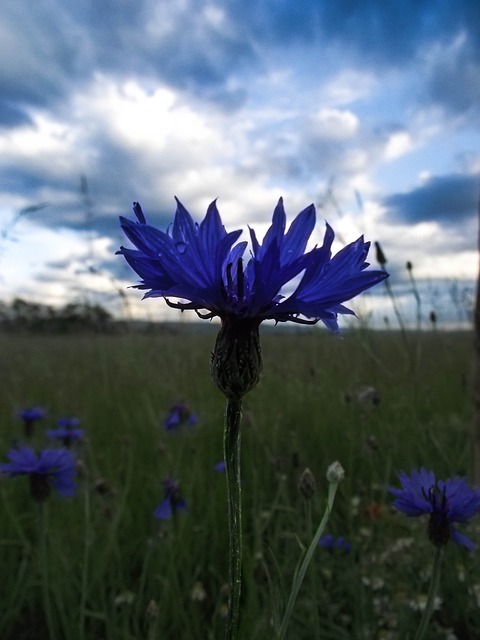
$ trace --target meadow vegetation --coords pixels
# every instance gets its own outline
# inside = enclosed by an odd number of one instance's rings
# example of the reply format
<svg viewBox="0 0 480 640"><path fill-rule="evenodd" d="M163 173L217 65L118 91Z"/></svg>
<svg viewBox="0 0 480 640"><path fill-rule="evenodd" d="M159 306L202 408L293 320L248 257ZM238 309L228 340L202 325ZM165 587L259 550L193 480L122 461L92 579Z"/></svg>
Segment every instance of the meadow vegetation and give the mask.
<svg viewBox="0 0 480 640"><path fill-rule="evenodd" d="M31 445L41 449L49 445L44 431L62 416L78 416L87 436L75 449L78 460L77 496L65 500L53 493L43 505L31 501L26 478L0 478L0 639L5 640L208 640L222 637L227 598L227 529L225 477L214 468L221 459L224 400L209 378L209 362L216 332L172 328L150 334L100 335L0 335L2 360L0 394L0 451L2 460L15 442L25 443L18 411L29 406L43 406L48 417L37 425ZM260 385L244 399L242 443L244 550L242 638L273 638L273 621L282 615L295 568L322 515L326 496L325 472L330 463L339 459L346 471L327 531L348 541L351 550L318 548L301 590L288 635L291 640L405 640L413 636L426 595L433 552L423 519L409 519L392 509L388 486L398 486L397 473L425 466L444 479L458 474L471 477L472 339L469 333L413 333L345 331L340 338L316 328L288 331L281 328L263 330L264 373ZM480 561L478 555L448 543L438 605L427 639L480 639ZM188 507L165 522L152 516L163 497L163 480L175 477ZM184 401L199 417L198 424L167 431L163 425L170 406ZM299 477L308 466L316 480L315 493L308 499L298 488ZM480 526L474 521L468 528L468 535L480 545Z"/></svg>

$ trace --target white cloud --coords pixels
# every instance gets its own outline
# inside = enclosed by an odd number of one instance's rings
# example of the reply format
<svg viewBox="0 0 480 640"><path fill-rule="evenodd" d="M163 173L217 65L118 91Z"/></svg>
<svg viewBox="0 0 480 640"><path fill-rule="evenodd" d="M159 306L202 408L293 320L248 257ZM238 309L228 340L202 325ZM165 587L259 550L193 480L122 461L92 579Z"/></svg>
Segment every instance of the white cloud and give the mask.
<svg viewBox="0 0 480 640"><path fill-rule="evenodd" d="M342 105L351 104L359 100L367 98L372 94L378 85L379 80L371 72L360 72L349 69L340 72L332 79L326 82L321 91L321 98L323 103L333 107L344 106Z"/></svg>
<svg viewBox="0 0 480 640"><path fill-rule="evenodd" d="M60 121L47 113L35 112L32 116L33 123L2 132L0 136L0 166L7 168L13 165L20 165L24 170L41 170L45 179L70 176L79 159L77 155L81 152L77 145L79 141L76 131L70 124Z"/></svg>
<svg viewBox="0 0 480 640"><path fill-rule="evenodd" d="M409 153L415 147L411 135L406 131L396 131L388 139L385 149L385 159L389 161L393 160Z"/></svg>
<svg viewBox="0 0 480 640"><path fill-rule="evenodd" d="M345 141L351 139L357 134L359 127L359 119L352 111L329 108L322 108L310 117L308 131L309 134L319 138L331 141Z"/></svg>
<svg viewBox="0 0 480 640"><path fill-rule="evenodd" d="M0 297L4 300L15 296L31 298L37 301L58 304L62 297L69 298L71 280L69 285L62 281L66 276L66 270L57 271L58 280L57 284L41 282L43 275L47 274L46 264L53 261L64 261L66 265L72 264L72 257L86 254L86 237L75 232L66 230L53 230L25 220L21 220L14 229L15 242L4 241L0 258L1 267L0 290Z"/></svg>

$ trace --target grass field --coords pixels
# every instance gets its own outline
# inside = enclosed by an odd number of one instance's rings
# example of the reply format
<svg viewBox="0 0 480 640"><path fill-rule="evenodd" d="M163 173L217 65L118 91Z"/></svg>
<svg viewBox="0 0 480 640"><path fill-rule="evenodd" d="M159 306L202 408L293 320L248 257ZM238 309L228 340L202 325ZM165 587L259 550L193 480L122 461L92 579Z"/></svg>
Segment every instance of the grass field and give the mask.
<svg viewBox="0 0 480 640"><path fill-rule="evenodd" d="M32 502L25 477L0 479L0 640L205 640L222 638L227 594L227 530L225 477L214 469L222 457L223 399L210 380L208 367L215 334L171 330L151 335L96 336L0 336L1 461L15 441L24 442L17 410L42 405L49 415L37 428L32 443L36 448L51 446L43 432L62 416L78 416L86 433L85 443L75 450L79 458L78 493L67 500L52 494L44 504ZM282 614L295 568L321 517L326 497L325 471L330 463L339 459L346 471L327 531L350 542L351 552L318 548L299 596L288 636L292 640L405 640L413 635L427 590L433 552L422 519L409 519L393 510L387 486L398 483L397 472L425 466L442 478L471 474L471 336L466 333L407 334L407 343L397 333L346 332L341 339L314 328L297 333L278 330L263 333L264 373L260 385L245 398L242 428L244 567L242 637L249 640L273 638L273 620ZM449 542L441 582L439 606L427 638L480 639L480 559ZM153 511L163 499L163 480L177 478L188 508L166 522L153 518ZM200 417L197 425L167 432L162 424L170 406L182 400ZM314 496L309 501L297 490L299 475L308 466L318 482ZM381 403L376 404L357 398L359 388L373 386ZM480 527L474 521L466 532L480 544Z"/></svg>

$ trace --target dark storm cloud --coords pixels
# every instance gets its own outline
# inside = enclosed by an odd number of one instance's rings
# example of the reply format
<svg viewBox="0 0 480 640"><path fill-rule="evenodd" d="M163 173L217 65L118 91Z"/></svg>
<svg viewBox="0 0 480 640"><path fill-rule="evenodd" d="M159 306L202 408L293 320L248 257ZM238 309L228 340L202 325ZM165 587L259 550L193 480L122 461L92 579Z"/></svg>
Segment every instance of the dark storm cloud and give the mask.
<svg viewBox="0 0 480 640"><path fill-rule="evenodd" d="M310 54L323 56L327 45L336 45L343 59L348 55L350 65L366 69L411 68L422 81L412 99L419 106L433 104L444 108L451 114L478 116L478 106L480 99L480 2L476 0L461 0L455 3L448 0L404 0L400 2L386 2L379 0L316 2L293 3L289 0L272 0L260 3L255 0L249 0L241 6L248 6L242 25L259 46L266 41L270 47L303 46ZM429 61L428 53L435 50L435 58Z"/></svg>
<svg viewBox="0 0 480 640"><path fill-rule="evenodd" d="M405 0L400 3L389 3L379 0L320 2L314 0L296 3L290 0L247 1L226 0L210 6L199 0L171 3L162 3L145 0L134 3L88 0L73 3L54 0L30 4L27 10L13 0L5 0L0 11L0 52L5 62L0 68L0 95L11 100L37 105L47 105L69 92L73 84L88 80L96 70L123 77L134 75L173 86L228 106L240 104L245 97L241 90L228 88L228 78L243 70L259 67L275 48L282 50L289 45L305 46L321 55L326 43L338 43L344 52L350 50L363 65L401 65L431 43L446 41L463 30L470 55L478 60L480 49L480 2L466 0L457 2L422 0Z"/></svg>
<svg viewBox="0 0 480 640"><path fill-rule="evenodd" d="M415 223L433 221L437 221L441 224L453 224L466 221L477 215L477 211L480 188L480 181L479 177L467 175L454 174L431 178L427 183L409 192L393 194L384 199L383 204L396 221L403 223Z"/></svg>
<svg viewBox="0 0 480 640"><path fill-rule="evenodd" d="M254 0L242 3L245 19L253 24L256 38L277 42L279 47L296 40L310 45L315 41L339 42L343 49L349 48L361 54L364 61L373 61L380 65L401 63L415 55L422 47L437 40L443 40L461 31L465 31L478 52L480 51L480 4L475 0L463 0L453 3L448 0L440 0L434 3L429 0L405 0L395 3L382 0L364 0L360 3L349 0L338 0L331 2L309 1L295 4L289 0L272 0L261 3Z"/></svg>
<svg viewBox="0 0 480 640"><path fill-rule="evenodd" d="M427 79L426 90L427 98L433 102L442 105L450 114L471 114L478 120L479 116L480 92L480 59L474 56L474 50L471 42L466 41L456 48L447 49L439 54L432 65Z"/></svg>
<svg viewBox="0 0 480 640"><path fill-rule="evenodd" d="M0 99L0 129L13 127L30 124L31 120L27 113L17 106L4 101Z"/></svg>
<svg viewBox="0 0 480 640"><path fill-rule="evenodd" d="M50 1L39 3L32 3L27 7L11 0L5 0L0 9L0 53L3 63L0 68L0 93L3 99L18 103L44 106L50 104L64 94L71 81L81 78L79 61L81 50L85 44L81 31L69 15L66 6L62 3Z"/></svg>
<svg viewBox="0 0 480 640"><path fill-rule="evenodd" d="M124 3L89 0L73 3L64 3L53 0L31 4L27 10L22 10L20 4L7 0L0 10L0 55L5 62L0 69L0 94L5 99L22 104L45 106L68 94L74 86L90 79L94 72L106 72L123 78L133 75L150 80L153 86L160 81L208 98L210 93L220 105L224 100L228 109L242 97L242 93L223 86L232 70L253 59L253 51L246 33L233 30L223 30L205 11L205 3L194 0L184 3Z"/></svg>

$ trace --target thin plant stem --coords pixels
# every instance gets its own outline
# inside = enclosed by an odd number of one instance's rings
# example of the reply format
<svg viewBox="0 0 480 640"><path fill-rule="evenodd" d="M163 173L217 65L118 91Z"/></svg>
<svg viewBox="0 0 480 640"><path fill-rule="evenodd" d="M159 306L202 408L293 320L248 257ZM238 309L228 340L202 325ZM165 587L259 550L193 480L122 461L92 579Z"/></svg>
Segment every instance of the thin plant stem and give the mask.
<svg viewBox="0 0 480 640"><path fill-rule="evenodd" d="M229 532L229 577L230 585L228 613L226 627L225 640L235 640L238 636L240 616L241 572L242 546L241 496L240 461L240 446L241 398L228 398L226 410L224 433L224 455L227 485Z"/></svg>
<svg viewBox="0 0 480 640"><path fill-rule="evenodd" d="M307 570L322 534L323 534L333 507L334 500L338 485L338 482L331 482L329 485L327 503L324 514L317 530L306 552L298 570L294 578L292 588L280 629L277 640L284 640L293 610L296 601Z"/></svg>
<svg viewBox="0 0 480 640"><path fill-rule="evenodd" d="M89 572L89 559L91 542L90 521L91 523L90 504L90 498L89 487L86 485L84 489L84 511L85 533L81 577L81 594L80 601L79 624L79 639L85 639L85 615L87 596L87 592Z"/></svg>
<svg viewBox="0 0 480 640"><path fill-rule="evenodd" d="M317 576L315 572L310 573L311 596L314 604L311 608L311 619L312 629L315 629L317 635L319 633L320 623L317 601ZM312 502L313 501L307 499L306 509L307 511L307 523L308 539L312 538L313 532ZM312 639L314 636L312 632Z"/></svg>
<svg viewBox="0 0 480 640"><path fill-rule="evenodd" d="M40 566L42 585L43 604L49 640L56 640L57 636L53 618L52 603L50 595L48 552L47 544L48 536L48 509L45 503L39 503L39 529L40 539L39 544L40 562Z"/></svg>
<svg viewBox="0 0 480 640"><path fill-rule="evenodd" d="M476 296L474 312L473 341L473 360L474 364L473 395L474 412L473 419L473 458L474 484L480 484L480 262L476 286ZM480 196L478 202L478 229L477 246L480 255Z"/></svg>
<svg viewBox="0 0 480 640"><path fill-rule="evenodd" d="M426 605L416 634L413 640L421 640L423 639L435 605L435 599L438 589L440 579L443 550L441 547L437 547L435 551L432 573Z"/></svg>

